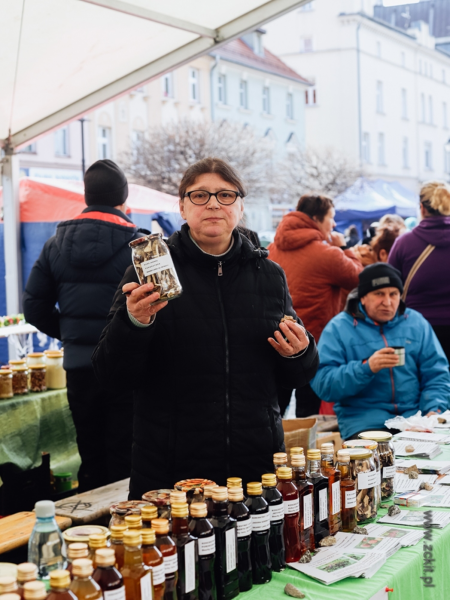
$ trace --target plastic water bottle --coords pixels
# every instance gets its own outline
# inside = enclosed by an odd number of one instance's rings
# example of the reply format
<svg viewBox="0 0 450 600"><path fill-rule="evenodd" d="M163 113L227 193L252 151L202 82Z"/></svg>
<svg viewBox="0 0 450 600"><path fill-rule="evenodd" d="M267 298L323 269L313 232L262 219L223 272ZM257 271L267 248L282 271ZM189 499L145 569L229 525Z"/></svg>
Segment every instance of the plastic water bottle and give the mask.
<svg viewBox="0 0 450 600"><path fill-rule="evenodd" d="M28 543L28 561L38 566L38 579L48 579L50 571L57 569L64 569L66 564L66 546L60 529L55 519L55 504L51 501L45 500L37 502L35 506L36 522Z"/></svg>

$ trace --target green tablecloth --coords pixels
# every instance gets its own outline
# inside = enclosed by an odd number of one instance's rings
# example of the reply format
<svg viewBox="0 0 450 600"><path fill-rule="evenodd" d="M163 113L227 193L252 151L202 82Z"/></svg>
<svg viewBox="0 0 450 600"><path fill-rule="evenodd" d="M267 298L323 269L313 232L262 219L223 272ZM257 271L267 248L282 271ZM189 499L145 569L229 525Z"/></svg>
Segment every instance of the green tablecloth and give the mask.
<svg viewBox="0 0 450 600"><path fill-rule="evenodd" d="M431 529L433 541L426 541L427 546L432 545L432 553L434 570L432 574L434 587L425 587L420 577L423 576L424 555L423 540L413 547L400 549L394 556L390 557L379 571L370 579L353 579L349 578L328 586L292 569L288 568L282 573L274 573L270 584L255 586L248 592L239 595L239 599L270 600L289 598L284 594L285 583L292 583L305 594L305 600L368 600L386 587L393 589L388 595L389 600L450 600L450 525L443 529ZM450 448L438 456L433 460L450 460ZM415 509L401 507L402 510L450 510L433 507L423 507ZM380 510L379 517L384 516L387 510ZM430 572L424 574L430 577Z"/></svg>
<svg viewBox="0 0 450 600"><path fill-rule="evenodd" d="M6 400L0 400L0 465L7 464L13 464L23 471L41 465L41 452L45 451L50 453L52 472L71 471L75 480L80 464L80 459L77 447L75 430L67 399L67 393L66 389L36 393L32 393Z"/></svg>

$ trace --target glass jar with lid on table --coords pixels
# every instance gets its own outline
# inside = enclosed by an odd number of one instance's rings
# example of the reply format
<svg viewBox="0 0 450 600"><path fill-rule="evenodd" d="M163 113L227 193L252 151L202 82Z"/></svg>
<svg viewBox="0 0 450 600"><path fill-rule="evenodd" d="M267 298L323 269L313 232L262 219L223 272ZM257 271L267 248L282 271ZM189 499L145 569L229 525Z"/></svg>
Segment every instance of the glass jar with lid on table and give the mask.
<svg viewBox="0 0 450 600"><path fill-rule="evenodd" d="M353 440L348 440L343 442L343 448L358 448L362 447L367 449L372 452L373 459L376 469L376 476L377 482L375 490L377 510L380 508L381 502L381 466L380 459L378 451L378 445L376 441L371 439L357 439Z"/></svg>
<svg viewBox="0 0 450 600"><path fill-rule="evenodd" d="M356 517L358 523L373 522L376 518L377 514L376 491L377 473L371 450L361 447L347 448L350 458L350 477L356 482L356 503L357 513Z"/></svg>
<svg viewBox="0 0 450 600"><path fill-rule="evenodd" d="M373 440L377 442L378 446L378 452L380 461L381 479L381 496L382 500L390 500L394 494L394 479L396 470L395 463L395 448L392 439L392 433L384 431L367 431L359 434L359 437L363 440Z"/></svg>

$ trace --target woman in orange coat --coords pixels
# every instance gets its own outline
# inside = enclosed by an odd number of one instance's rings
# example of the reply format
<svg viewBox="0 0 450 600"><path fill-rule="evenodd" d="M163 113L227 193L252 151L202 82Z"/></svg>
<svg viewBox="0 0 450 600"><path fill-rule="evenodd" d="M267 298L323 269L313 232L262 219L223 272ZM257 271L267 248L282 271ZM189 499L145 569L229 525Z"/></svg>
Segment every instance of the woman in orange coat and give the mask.
<svg viewBox="0 0 450 600"><path fill-rule="evenodd" d="M335 211L332 199L323 195L304 195L299 200L296 211L291 212L284 216L277 229L274 241L269 247L269 258L280 265L285 271L295 311L301 315L305 326L313 335L317 343L324 327L336 315L340 312L340 296L341 288L350 290L358 285L358 275L363 267L352 249L348 249L343 235L334 231L335 223L334 219ZM297 396L297 418L318 413L320 401L308 384ZM280 409L282 415L289 402L291 391L280 389L279 394ZM330 404L322 403L321 413L328 414L333 412Z"/></svg>

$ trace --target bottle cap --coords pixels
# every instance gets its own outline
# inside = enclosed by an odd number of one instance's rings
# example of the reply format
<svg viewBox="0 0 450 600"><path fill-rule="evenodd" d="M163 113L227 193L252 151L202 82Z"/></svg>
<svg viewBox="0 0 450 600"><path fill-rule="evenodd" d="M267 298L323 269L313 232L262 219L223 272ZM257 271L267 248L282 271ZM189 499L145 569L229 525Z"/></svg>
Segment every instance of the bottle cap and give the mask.
<svg viewBox="0 0 450 600"><path fill-rule="evenodd" d="M47 500L36 502L35 507L36 518L50 518L55 516L55 505L53 501Z"/></svg>
<svg viewBox="0 0 450 600"><path fill-rule="evenodd" d="M62 358L63 356L63 352L54 350L56 351L49 351L45 352L46 357L51 359L58 358Z"/></svg>
<svg viewBox="0 0 450 600"><path fill-rule="evenodd" d="M289 450L291 457L294 455L303 455L304 453L304 451L302 447L293 447Z"/></svg>
<svg viewBox="0 0 450 600"><path fill-rule="evenodd" d="M343 442L343 447L346 448L354 448L361 447L372 450L376 449L378 447L378 443L377 442L373 440L356 439L354 440L348 440Z"/></svg>
<svg viewBox="0 0 450 600"><path fill-rule="evenodd" d="M12 365L11 370L13 373L18 372L23 372L28 371L28 367L27 366L23 366L19 365L17 366L13 366Z"/></svg>
<svg viewBox="0 0 450 600"><path fill-rule="evenodd" d="M243 493L243 488L239 487L232 487L228 489L228 497L231 502L238 502L243 501L244 496Z"/></svg>
<svg viewBox="0 0 450 600"><path fill-rule="evenodd" d="M310 460L320 460L321 456L320 450L318 449L308 449L307 452L307 459Z"/></svg>
<svg viewBox="0 0 450 600"><path fill-rule="evenodd" d="M208 484L203 487L203 495L204 499L211 498L212 498L212 492L214 488L220 487L216 484Z"/></svg>
<svg viewBox="0 0 450 600"><path fill-rule="evenodd" d="M50 572L50 584L51 588L69 588L71 581L70 574L67 570L63 570L57 569L59 570L54 570Z"/></svg>
<svg viewBox="0 0 450 600"><path fill-rule="evenodd" d="M157 519L152 520L152 527L157 535L164 535L169 533L169 521L166 519L159 518Z"/></svg>
<svg viewBox="0 0 450 600"><path fill-rule="evenodd" d="M45 583L41 581L29 581L23 585L23 597L27 600L43 600L47 597L47 593Z"/></svg>
<svg viewBox="0 0 450 600"><path fill-rule="evenodd" d="M275 487L277 483L276 475L272 473L267 473L269 474L263 474L262 477L262 486L267 487Z"/></svg>
<svg viewBox="0 0 450 600"><path fill-rule="evenodd" d="M360 447L358 448L350 448L348 449L349 455L351 460L356 459L367 459L372 457L372 452L368 449Z"/></svg>
<svg viewBox="0 0 450 600"><path fill-rule="evenodd" d="M347 448L346 450L345 448L343 449L338 450L337 455L337 457L338 461L343 462L349 462L350 458L350 455Z"/></svg>
<svg viewBox="0 0 450 600"><path fill-rule="evenodd" d="M107 543L107 539L105 534L101 533L98 533L94 534L90 534L89 537L89 541L88 543L90 548L94 549L106 547Z"/></svg>
<svg viewBox="0 0 450 600"><path fill-rule="evenodd" d="M83 558L81 559L77 559L73 561L72 566L72 572L74 576L83 577L90 577L93 572L93 562L89 559Z"/></svg>
<svg viewBox="0 0 450 600"><path fill-rule="evenodd" d="M2 600L21 600L21 598L19 594L15 593L5 593L7 594L2 594Z"/></svg>
<svg viewBox="0 0 450 600"><path fill-rule="evenodd" d="M123 540L123 536L125 531L127 530L127 526L123 524L115 524L110 526L111 534L111 539L118 540Z"/></svg>
<svg viewBox="0 0 450 600"><path fill-rule="evenodd" d="M14 577L6 576L2 576L4 577L0 577L0 594L5 594L11 592L15 592L16 589L17 591L17 585L16 580Z"/></svg>
<svg viewBox="0 0 450 600"><path fill-rule="evenodd" d="M158 518L158 511L157 507L151 504L146 505L142 506L141 511L141 515L142 519L146 521Z"/></svg>
<svg viewBox="0 0 450 600"><path fill-rule="evenodd" d="M80 558L87 558L89 553L88 550L88 545L80 542L81 543L73 543L68 545L67 550L67 557L72 560Z"/></svg>
<svg viewBox="0 0 450 600"><path fill-rule="evenodd" d="M189 516L189 512L188 505L185 501L184 503L173 503L171 506L171 514L173 518L185 518ZM182 493L185 495L184 491Z"/></svg>
<svg viewBox="0 0 450 600"><path fill-rule="evenodd" d="M142 527L142 520L141 515L132 514L131 515L127 515L124 519L125 523L129 529L141 529Z"/></svg>
<svg viewBox="0 0 450 600"><path fill-rule="evenodd" d="M116 561L115 557L115 553L114 549L110 548L103 548L95 551L95 561L97 566L114 566Z"/></svg>
<svg viewBox="0 0 450 600"><path fill-rule="evenodd" d="M365 431L367 432L363 432L358 435L359 438L367 440L367 439L377 441L387 441L391 439L393 435L389 432L379 431Z"/></svg>
<svg viewBox="0 0 450 600"><path fill-rule="evenodd" d="M200 518L202 517L206 517L207 515L207 508L206 503L202 502L194 502L196 503L191 503L190 508L190 513L192 517Z"/></svg>
<svg viewBox="0 0 450 600"><path fill-rule="evenodd" d="M12 374L12 370L10 369L3 369L3 367L0 371L0 375L4 376L8 376Z"/></svg>
<svg viewBox="0 0 450 600"><path fill-rule="evenodd" d="M139 546L141 543L141 530L133 529L132 530L128 530L124 532L123 537L123 543L128 546Z"/></svg>
<svg viewBox="0 0 450 600"><path fill-rule="evenodd" d="M41 358L45 356L44 352L32 352L27 354L27 358Z"/></svg>
<svg viewBox="0 0 450 600"><path fill-rule="evenodd" d="M38 572L37 567L34 563L27 562L17 565L17 580L19 583L23 583L35 580L37 579Z"/></svg>
<svg viewBox="0 0 450 600"><path fill-rule="evenodd" d="M174 490L170 492L170 499L169 501L171 505L175 503L187 503L186 492Z"/></svg>
<svg viewBox="0 0 450 600"><path fill-rule="evenodd" d="M288 460L288 457L286 453L281 452L279 453L275 453L273 456L273 460L274 464L280 464L278 465L286 464Z"/></svg>
<svg viewBox="0 0 450 600"><path fill-rule="evenodd" d="M228 500L228 490L226 487L222 487L218 486L219 487L214 488L212 492L212 497L213 501L224 501Z"/></svg>
<svg viewBox="0 0 450 600"><path fill-rule="evenodd" d="M227 478L227 488L238 487L238 488L242 488L242 478L236 477L231 477Z"/></svg>
<svg viewBox="0 0 450 600"><path fill-rule="evenodd" d="M142 544L147 545L151 545L155 544L156 538L155 530L151 528L146 528L148 529L143 529L141 532Z"/></svg>
<svg viewBox="0 0 450 600"><path fill-rule="evenodd" d="M306 460L304 455L292 455L291 458L291 465L294 467L304 467L306 463Z"/></svg>
<svg viewBox="0 0 450 600"><path fill-rule="evenodd" d="M325 454L332 453L334 454L334 444L332 443L323 443L321 446L321 453Z"/></svg>
<svg viewBox="0 0 450 600"><path fill-rule="evenodd" d="M34 370L46 370L46 365L41 363L40 364L36 364L32 365L29 366L29 369Z"/></svg>
<svg viewBox="0 0 450 600"><path fill-rule="evenodd" d="M17 366L26 365L26 360L24 359L19 359L15 360L9 360L9 365L13 366Z"/></svg>
<svg viewBox="0 0 450 600"><path fill-rule="evenodd" d="M283 480L292 479L292 468L288 467L280 467L277 471L277 478Z"/></svg>
<svg viewBox="0 0 450 600"><path fill-rule="evenodd" d="M260 482L249 482L247 485L247 494L253 496L262 494L262 483Z"/></svg>

